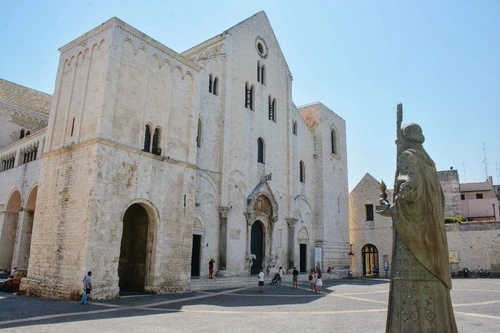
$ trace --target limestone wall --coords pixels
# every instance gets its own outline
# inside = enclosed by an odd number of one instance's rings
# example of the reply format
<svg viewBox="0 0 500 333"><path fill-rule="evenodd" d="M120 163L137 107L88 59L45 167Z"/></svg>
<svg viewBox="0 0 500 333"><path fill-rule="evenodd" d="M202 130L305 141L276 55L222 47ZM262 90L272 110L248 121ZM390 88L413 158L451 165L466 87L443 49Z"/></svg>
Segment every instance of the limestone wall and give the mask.
<svg viewBox="0 0 500 333"><path fill-rule="evenodd" d="M500 222L469 222L471 223L451 224L446 224L446 230L447 234L449 251L458 253L458 264L452 264L452 270L456 271L466 268L472 271L481 269L496 272L500 272Z"/></svg>
<svg viewBox="0 0 500 333"><path fill-rule="evenodd" d="M444 216L449 217L462 216L462 206L460 194L460 188L458 172L457 170L449 170L447 171L438 171L438 176L445 198L445 207Z"/></svg>

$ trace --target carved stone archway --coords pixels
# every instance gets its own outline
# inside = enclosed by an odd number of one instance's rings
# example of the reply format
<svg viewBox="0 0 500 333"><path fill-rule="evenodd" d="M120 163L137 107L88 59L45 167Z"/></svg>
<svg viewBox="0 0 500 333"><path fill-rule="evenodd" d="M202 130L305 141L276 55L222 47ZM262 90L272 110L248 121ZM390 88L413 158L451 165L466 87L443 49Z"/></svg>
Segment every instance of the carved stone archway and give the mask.
<svg viewBox="0 0 500 333"><path fill-rule="evenodd" d="M263 230L264 251L263 256L258 261L263 263L264 267L270 265L276 258L273 252L273 246L272 241L273 237L274 225L278 218L278 208L277 201L267 181L267 177L259 183L248 197L247 200L247 208L245 214L247 222L247 232L246 261L248 272L251 272L253 261L255 254L252 253L251 248L252 241L251 237L252 233L252 225L257 221L262 224Z"/></svg>

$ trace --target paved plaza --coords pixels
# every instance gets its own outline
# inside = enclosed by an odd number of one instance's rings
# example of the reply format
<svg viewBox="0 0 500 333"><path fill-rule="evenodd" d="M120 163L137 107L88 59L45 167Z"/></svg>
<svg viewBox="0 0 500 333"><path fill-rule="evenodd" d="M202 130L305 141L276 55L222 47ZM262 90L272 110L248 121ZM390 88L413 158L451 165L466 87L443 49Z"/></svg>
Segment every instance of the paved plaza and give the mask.
<svg viewBox="0 0 500 333"><path fill-rule="evenodd" d="M257 277L254 285L167 295L132 295L109 301L95 301L88 305L80 305L79 302L20 296L0 292L0 332L52 332L84 332L88 333L111 332L317 332L384 332L389 283L386 279L366 279L354 280L326 279L320 294L311 292L307 281L300 282L299 289L292 289L290 283L271 287L267 282L263 295L257 293ZM459 332L500 332L500 279L453 279L452 297L456 320Z"/></svg>

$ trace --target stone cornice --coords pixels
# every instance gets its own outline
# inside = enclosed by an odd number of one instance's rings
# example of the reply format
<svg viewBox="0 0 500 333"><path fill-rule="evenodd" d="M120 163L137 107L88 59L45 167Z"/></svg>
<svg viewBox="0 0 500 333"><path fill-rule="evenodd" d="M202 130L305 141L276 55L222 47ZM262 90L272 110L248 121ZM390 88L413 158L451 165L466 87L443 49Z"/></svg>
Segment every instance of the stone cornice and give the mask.
<svg viewBox="0 0 500 333"><path fill-rule="evenodd" d="M202 70L202 67L191 61L187 59L178 53L155 40L146 35L122 21L119 21L123 24L117 24L117 27L122 30L128 34L133 36L142 42L152 47L158 51L165 54L170 57L198 72Z"/></svg>
<svg viewBox="0 0 500 333"><path fill-rule="evenodd" d="M179 54L173 50L162 44L126 23L118 18L114 17L71 42L67 44L59 49L61 53L65 52L76 46L85 47L87 42L87 41L96 35L110 28L117 28L141 41L141 42L150 46L156 50L178 61L193 70L198 72L202 70L202 67Z"/></svg>
<svg viewBox="0 0 500 333"><path fill-rule="evenodd" d="M0 109L4 109L8 112L18 113L27 117L32 117L30 118L36 119L40 122L45 122L43 123L47 124L49 115L40 111L35 111L31 110L15 105L1 101L0 102Z"/></svg>

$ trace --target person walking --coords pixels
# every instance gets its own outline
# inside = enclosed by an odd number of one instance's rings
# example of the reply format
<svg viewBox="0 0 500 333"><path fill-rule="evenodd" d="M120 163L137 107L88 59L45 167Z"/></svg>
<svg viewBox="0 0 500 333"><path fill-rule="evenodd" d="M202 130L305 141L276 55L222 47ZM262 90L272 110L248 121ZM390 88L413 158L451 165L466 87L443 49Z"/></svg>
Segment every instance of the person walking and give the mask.
<svg viewBox="0 0 500 333"><path fill-rule="evenodd" d="M281 285L283 281L284 275L284 271L282 267L280 265L278 273L280 277L279 284Z"/></svg>
<svg viewBox="0 0 500 333"><path fill-rule="evenodd" d="M90 271L89 270L87 274L83 279L83 289L84 289L81 301L81 304L89 304L88 299L89 296L92 290L92 272Z"/></svg>
<svg viewBox="0 0 500 333"><path fill-rule="evenodd" d="M311 269L309 274L308 279L310 283L310 288L312 292L315 292L316 288L315 287L315 275L314 269Z"/></svg>
<svg viewBox="0 0 500 333"><path fill-rule="evenodd" d="M263 293L264 291L264 279L265 275L262 268L261 267L258 277L258 291L259 293Z"/></svg>
<svg viewBox="0 0 500 333"><path fill-rule="evenodd" d="M298 287L298 277L299 273L297 269L296 268L295 266L293 269L292 276L293 274L293 284L292 288L293 288L297 289Z"/></svg>

